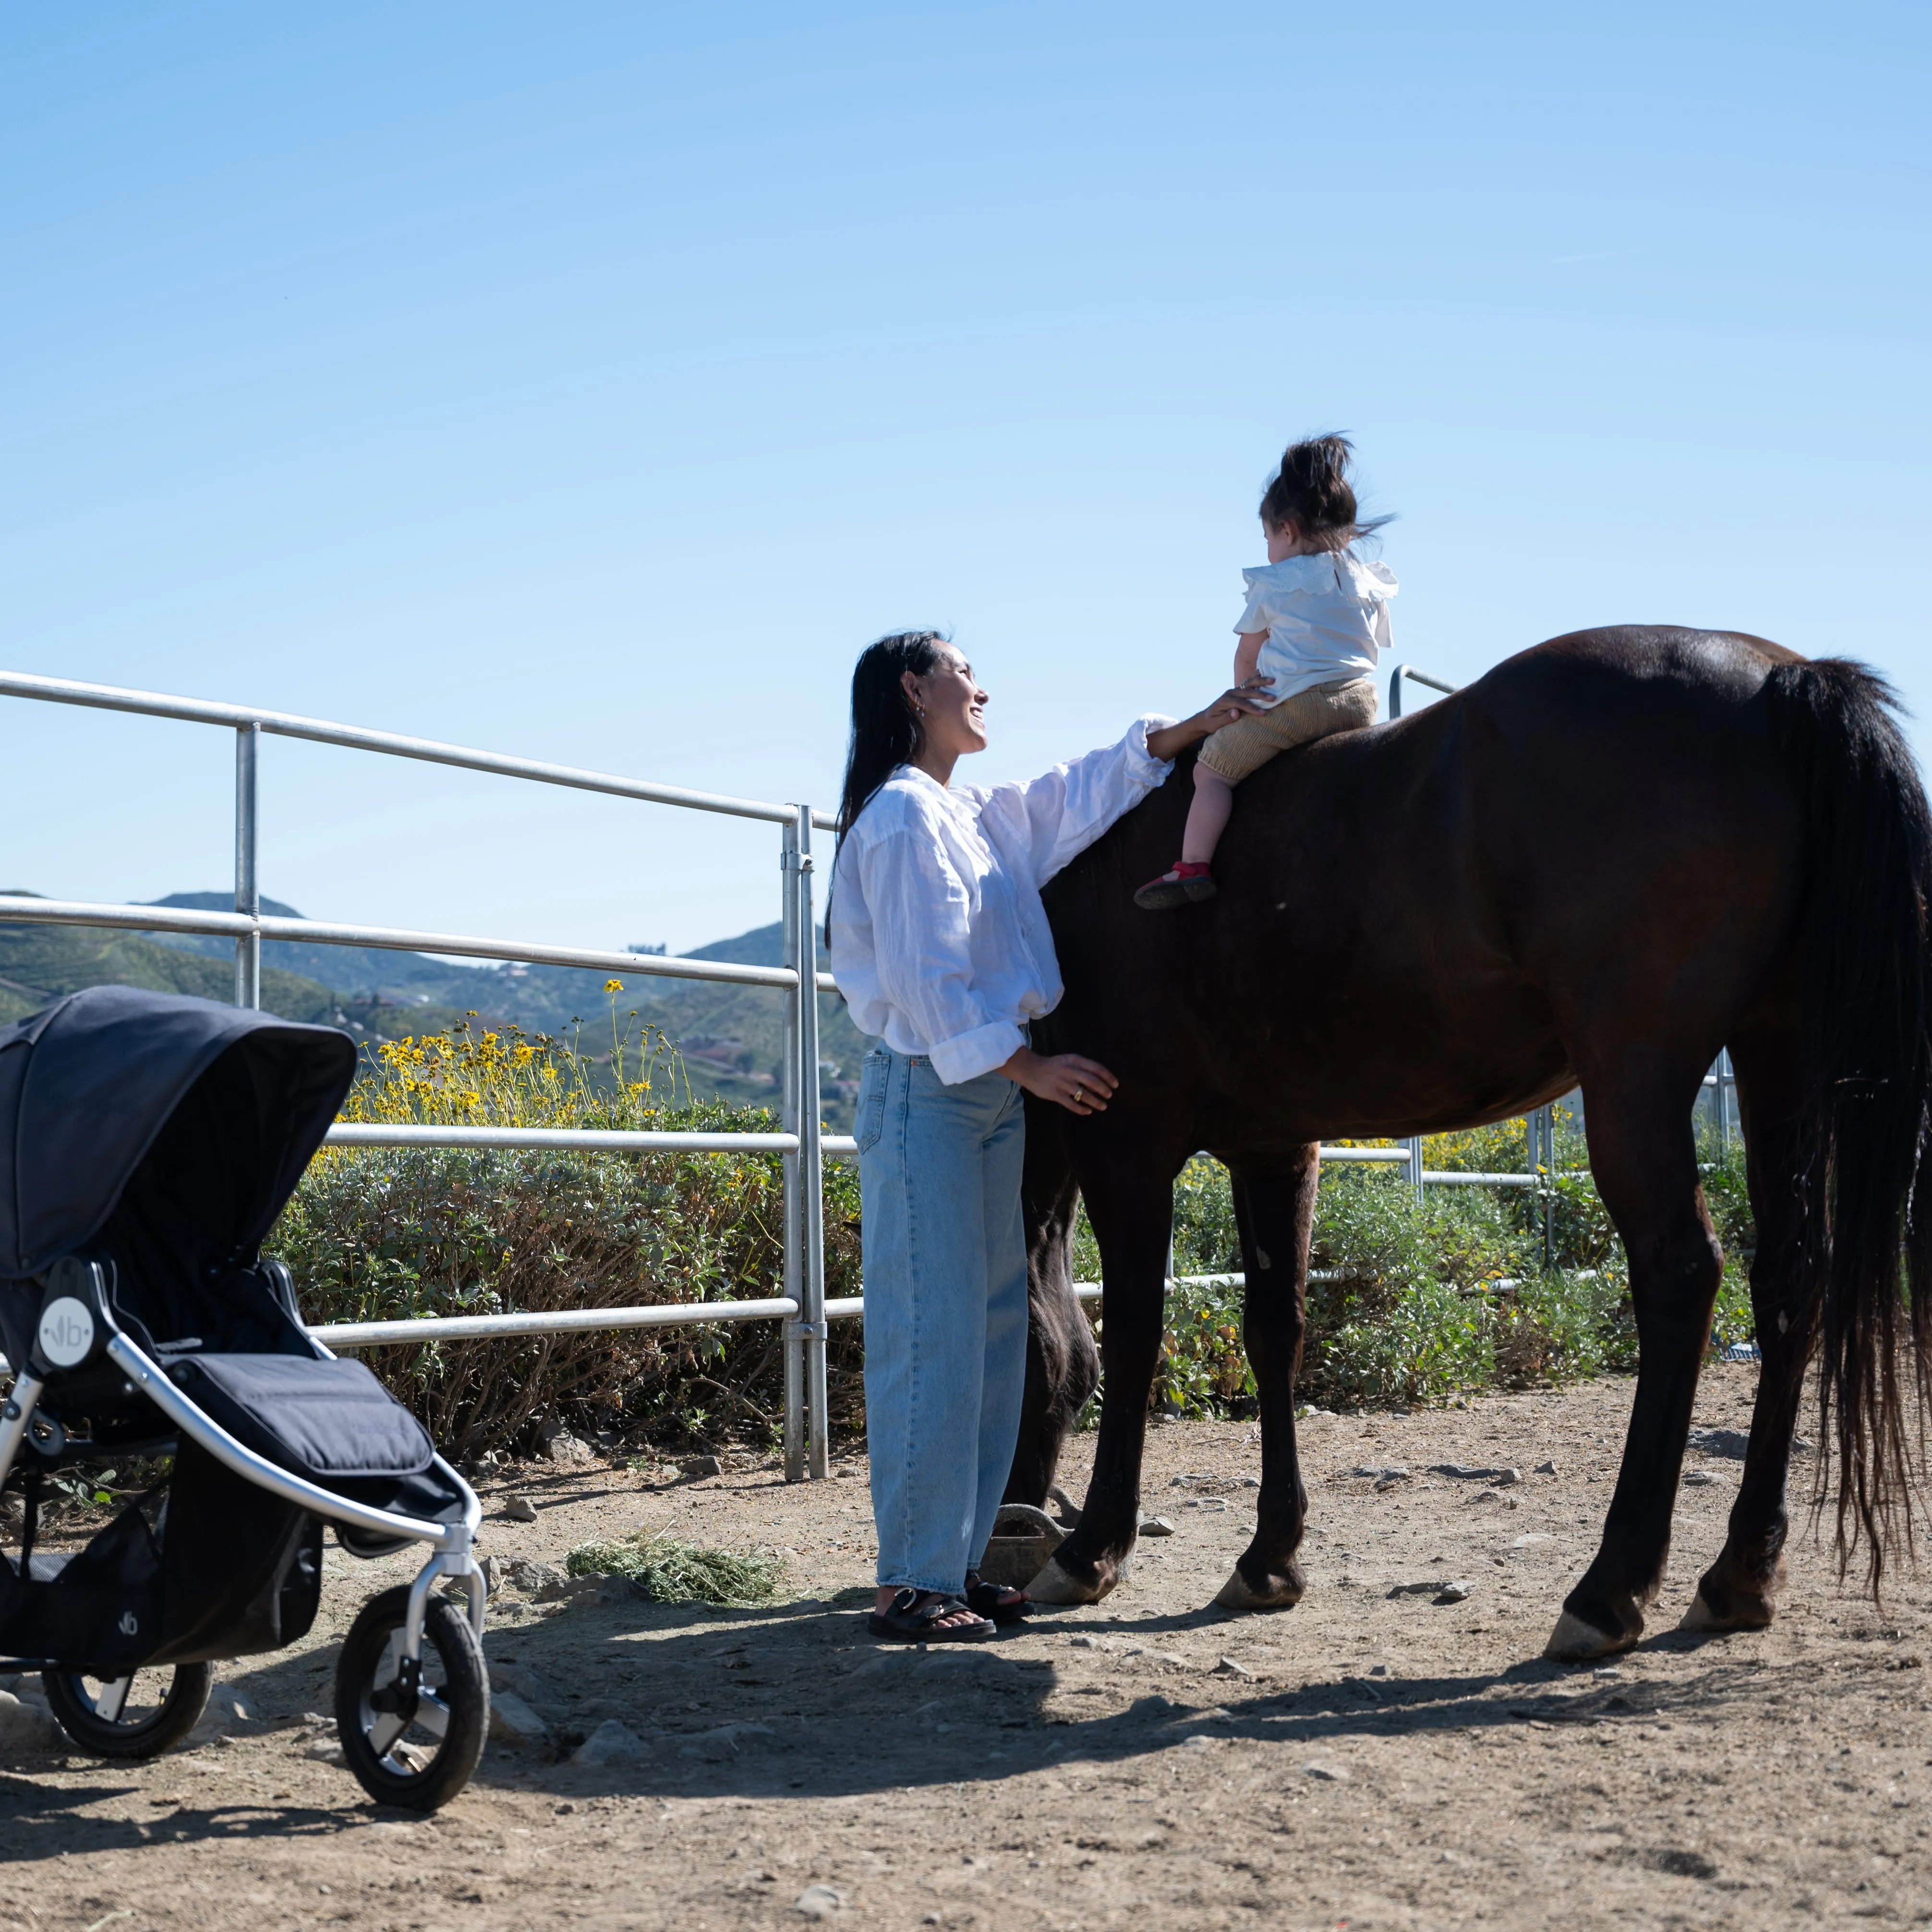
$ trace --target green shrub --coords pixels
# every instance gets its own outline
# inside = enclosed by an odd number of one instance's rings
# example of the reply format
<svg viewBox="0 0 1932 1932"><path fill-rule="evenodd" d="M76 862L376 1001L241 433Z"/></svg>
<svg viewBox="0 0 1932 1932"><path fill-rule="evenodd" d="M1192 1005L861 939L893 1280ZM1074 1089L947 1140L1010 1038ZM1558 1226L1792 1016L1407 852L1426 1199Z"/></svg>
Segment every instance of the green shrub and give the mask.
<svg viewBox="0 0 1932 1932"><path fill-rule="evenodd" d="M1446 1280L1426 1278L1405 1282L1372 1316L1346 1320L1321 1339L1302 1382L1307 1399L1345 1402L1428 1400L1492 1380L1494 1370L1492 1310L1484 1296L1460 1291Z"/></svg>
<svg viewBox="0 0 1932 1932"><path fill-rule="evenodd" d="M1568 1172L1588 1159L1574 1120L1559 1110L1556 1177L1543 1190L1433 1186L1418 1202L1400 1168L1368 1163L1324 1167L1311 1246L1306 1332L1298 1391L1317 1403L1424 1401L1481 1385L1542 1384L1635 1367L1637 1340L1624 1256L1610 1216L1588 1174ZM1170 1290L1156 1402L1172 1414L1252 1413L1256 1390L1240 1345L1243 1291L1231 1284L1178 1282ZM1728 1151L1704 1147L1706 1197L1727 1256L1711 1335L1714 1349L1754 1339L1746 1256L1755 1238L1744 1190L1742 1149L1734 1139ZM1241 1267L1228 1177L1217 1162L1198 1156L1174 1186L1174 1269L1178 1276L1234 1274ZM1527 1130L1519 1120L1424 1142L1429 1167L1461 1172L1526 1172ZM1076 1277L1099 1278L1097 1246L1083 1220L1076 1233ZM1544 1264L1546 1208L1549 1220L1550 1266Z"/></svg>
<svg viewBox="0 0 1932 1932"><path fill-rule="evenodd" d="M320 1323L766 1298L782 1292L782 1161L775 1155L652 1154L641 1156L442 1149L330 1148L316 1156L268 1240L292 1269L305 1318ZM783 1361L775 1323L632 1330L381 1346L365 1352L373 1369L423 1420L446 1454L522 1444L547 1418L673 1444L776 1440L782 1428ZM350 1120L698 1130L775 1128L769 1114L680 1098L677 1062L661 1037L637 1034L600 1064L556 1040L470 1034L393 1042L363 1074L344 1112ZM827 1294L859 1293L857 1177L843 1165L828 1162L825 1180ZM859 1324L835 1326L829 1372L835 1420L856 1423L861 1402Z"/></svg>
<svg viewBox="0 0 1932 1932"><path fill-rule="evenodd" d="M765 1298L782 1292L782 1165L777 1156L654 1154L645 1156L350 1148L327 1150L313 1163L268 1240L293 1268L305 1315L322 1322ZM1492 1382L1539 1383L1630 1366L1636 1346L1620 1245L1584 1165L1582 1138L1567 1116L1559 1124L1556 1178L1546 1190L1436 1186L1419 1202L1399 1170L1366 1164L1326 1167L1316 1205L1300 1390L1322 1403L1429 1400ZM762 1322L387 1346L368 1351L371 1364L452 1454L531 1442L544 1420L670 1444L776 1442L782 1422L782 1358L776 1324ZM614 1014L610 1046L595 1058L554 1040L456 1031L386 1046L365 1069L344 1113L350 1120L619 1127L770 1129L763 1111L694 1102L663 1038ZM1224 1283L1190 1282L1170 1291L1157 1400L1174 1414L1251 1413L1256 1388L1241 1343L1241 1291ZM1184 1276L1238 1272L1240 1253L1227 1172L1204 1156L1188 1163L1174 1187L1174 1270ZM1748 1341L1753 1334L1743 1256L1754 1240L1739 1148L1705 1147L1706 1196L1728 1254L1713 1343ZM858 1176L847 1163L827 1162L824 1178L827 1294L860 1292ZM1523 1172L1526 1130L1520 1120L1426 1142L1427 1165L1464 1172ZM862 1324L844 1321L832 1325L829 1377L835 1427L863 1429ZM1098 1251L1083 1214L1074 1235L1075 1278L1099 1280Z"/></svg>

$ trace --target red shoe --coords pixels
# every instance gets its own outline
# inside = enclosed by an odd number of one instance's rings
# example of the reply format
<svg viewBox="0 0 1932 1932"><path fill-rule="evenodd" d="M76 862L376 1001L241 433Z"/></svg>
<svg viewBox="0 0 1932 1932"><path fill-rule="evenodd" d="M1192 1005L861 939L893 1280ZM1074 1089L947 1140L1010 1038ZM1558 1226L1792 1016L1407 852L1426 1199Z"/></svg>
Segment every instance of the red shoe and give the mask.
<svg viewBox="0 0 1932 1932"><path fill-rule="evenodd" d="M1209 864L1181 861L1166 873L1141 886L1134 895L1136 904L1145 910L1162 910L1214 897L1217 890Z"/></svg>

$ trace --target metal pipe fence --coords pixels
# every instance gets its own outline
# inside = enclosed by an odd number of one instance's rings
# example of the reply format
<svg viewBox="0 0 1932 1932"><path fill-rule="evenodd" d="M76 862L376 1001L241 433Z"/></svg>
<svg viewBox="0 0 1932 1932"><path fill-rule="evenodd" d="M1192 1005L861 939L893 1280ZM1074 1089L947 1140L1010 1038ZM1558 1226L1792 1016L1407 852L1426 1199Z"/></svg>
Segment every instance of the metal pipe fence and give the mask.
<svg viewBox="0 0 1932 1932"><path fill-rule="evenodd" d="M1460 687L1404 663L1397 664L1391 674L1388 715L1391 719L1403 716L1402 702L1404 680L1411 681L1445 694L1453 694Z"/></svg>
<svg viewBox="0 0 1932 1932"><path fill-rule="evenodd" d="M565 1316L450 1318L458 1324L410 1323L347 1324L362 1342L546 1331L562 1326L611 1328L718 1319L782 1319L787 1393L784 1459L788 1480L825 1474L827 1460L820 1107L815 992L834 988L817 970L812 905L812 831L836 823L808 808L691 790L260 709L15 673L0 672L0 695L226 727L236 733L235 897L232 915L0 896L0 920L233 938L236 1004L260 1008L261 947L264 939L298 940L773 987L785 998L781 1133L704 1133L339 1125L328 1136L332 1145L561 1149L589 1153L694 1152L778 1153L784 1163L784 1296L754 1302L576 1311ZM260 743L264 733L778 826L783 964L770 968L266 916L260 910Z"/></svg>
<svg viewBox="0 0 1932 1932"><path fill-rule="evenodd" d="M784 1162L782 1294L760 1299L322 1324L310 1330L328 1346L350 1348L475 1338L779 1319L783 1324L784 1472L790 1481L826 1474L826 1346L830 1321L863 1317L863 1297L826 1298L822 1160L856 1156L855 1141L822 1132L816 1000L806 992L836 991L832 976L817 968L812 834L836 822L802 803L781 804L685 788L251 707L0 670L0 695L225 727L236 732L235 907L232 914L0 895L0 921L230 938L235 944L235 1003L259 1010L262 942L307 941L775 988L785 998L779 1131L682 1132L338 1124L326 1138L332 1148L473 1148L628 1155L654 1152L779 1155ZM665 806L775 824L780 832L782 964L770 967L266 916L260 911L259 814L261 738L266 734ZM1509 1174L1424 1169L1419 1136L1397 1148L1321 1148L1322 1162L1402 1164L1418 1193L1425 1184L1535 1187L1554 1171L1553 1122L1546 1108L1532 1119L1532 1172ZM1403 678L1447 692L1456 687L1402 664L1391 681L1390 716L1399 716ZM1101 1298L1098 1284L1078 1284L1082 1300Z"/></svg>

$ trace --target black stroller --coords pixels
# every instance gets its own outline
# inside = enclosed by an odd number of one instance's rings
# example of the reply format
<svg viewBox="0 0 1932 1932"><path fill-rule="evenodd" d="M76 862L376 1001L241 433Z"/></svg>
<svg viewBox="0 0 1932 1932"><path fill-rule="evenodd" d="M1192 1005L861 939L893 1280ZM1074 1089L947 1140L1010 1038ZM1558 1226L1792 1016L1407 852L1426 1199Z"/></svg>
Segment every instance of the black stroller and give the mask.
<svg viewBox="0 0 1932 1932"><path fill-rule="evenodd" d="M212 1660L276 1650L306 1634L320 1604L324 1521L349 1552L374 1558L422 1542L433 1552L415 1580L368 1603L341 1647L335 1713L346 1763L376 1799L427 1811L453 1797L473 1773L488 1731L488 1683L480 1643L486 1590L471 1547L481 1509L476 1496L362 1364L332 1356L300 1324L290 1273L259 1245L325 1136L355 1073L355 1048L345 1034L194 999L109 986L76 994L0 1032L0 1339L14 1380L0 1413L0 1489L21 1494L25 1517L19 1561L0 1555L1 1667L40 1669L53 1714L76 1744L100 1756L146 1758L182 1739L198 1721L210 1694ZM76 1552L34 1552L43 1478L61 1466L166 1456L172 1468ZM435 1585L460 1578L467 1611Z"/></svg>

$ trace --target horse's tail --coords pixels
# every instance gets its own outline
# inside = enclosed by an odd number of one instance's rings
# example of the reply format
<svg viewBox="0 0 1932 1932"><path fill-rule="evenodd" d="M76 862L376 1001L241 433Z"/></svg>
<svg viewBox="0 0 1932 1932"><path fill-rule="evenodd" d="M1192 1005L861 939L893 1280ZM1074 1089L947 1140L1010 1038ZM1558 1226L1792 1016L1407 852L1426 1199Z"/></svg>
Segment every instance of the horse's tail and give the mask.
<svg viewBox="0 0 1932 1932"><path fill-rule="evenodd" d="M1803 1210L1804 1268L1820 1342L1822 1439L1837 1448L1837 1537L1841 1574L1862 1534L1875 1591L1888 1550L1913 1547L1910 1483L1932 1388L1932 1204L1924 1190L1932 1107L1932 947L1928 947L1928 908L1932 908L1932 818L1914 760L1894 718L1896 698L1882 680L1856 662L1830 659L1780 664L1768 680L1774 729L1799 785L1804 821L1804 901L1802 1007L1806 1096L1797 1178ZM1829 1492L1821 1455L1819 1502ZM1916 1397L1910 1422L1902 1396Z"/></svg>

